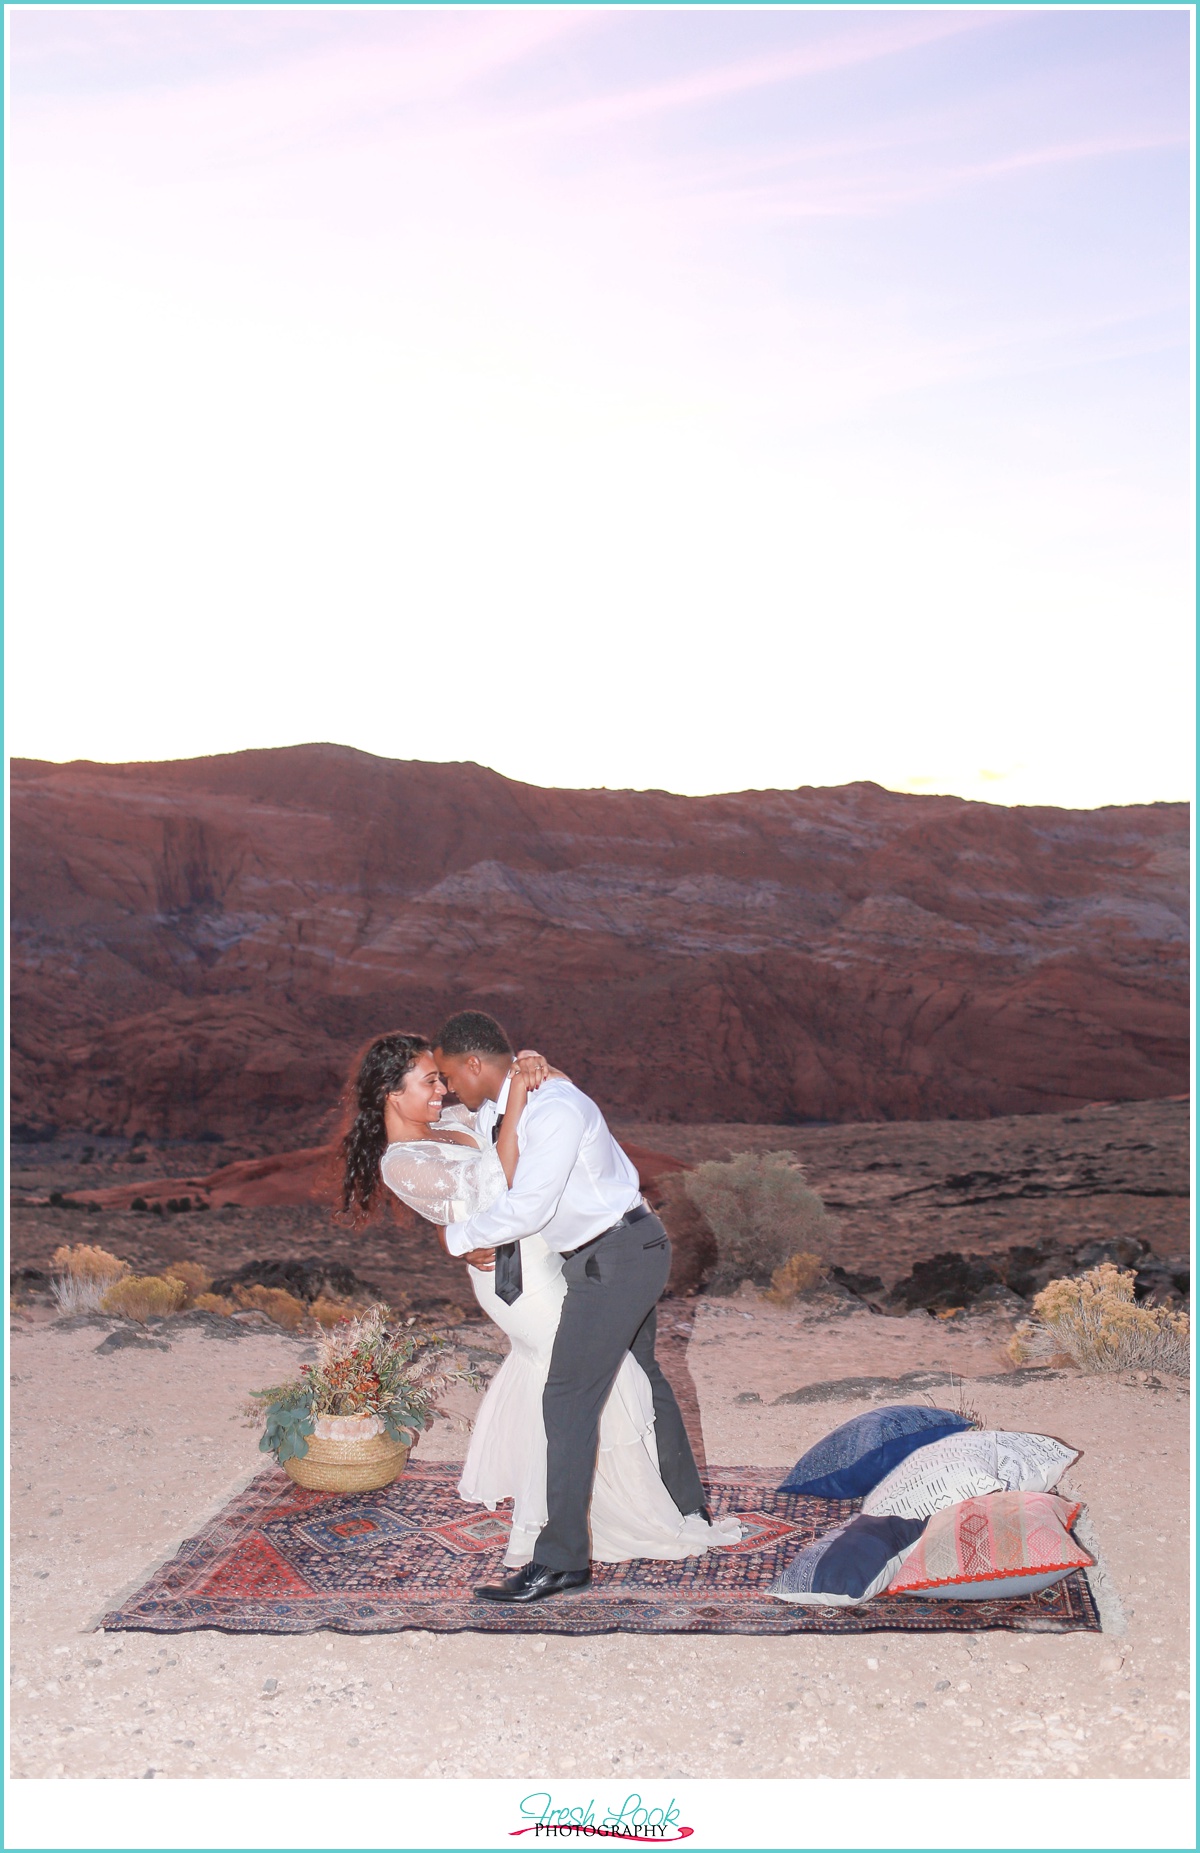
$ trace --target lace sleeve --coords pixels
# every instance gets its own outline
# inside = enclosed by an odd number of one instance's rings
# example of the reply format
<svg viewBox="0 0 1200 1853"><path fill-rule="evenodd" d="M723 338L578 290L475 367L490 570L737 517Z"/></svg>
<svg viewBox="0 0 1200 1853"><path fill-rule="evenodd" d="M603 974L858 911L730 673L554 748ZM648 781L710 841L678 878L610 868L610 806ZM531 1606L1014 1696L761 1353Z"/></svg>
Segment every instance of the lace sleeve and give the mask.
<svg viewBox="0 0 1200 1853"><path fill-rule="evenodd" d="M476 1136L476 1114L460 1104L442 1108L439 1124L453 1126Z"/></svg>
<svg viewBox="0 0 1200 1853"><path fill-rule="evenodd" d="M381 1162L381 1175L388 1188L425 1219L439 1226L464 1220L494 1203L508 1186L495 1150L482 1150L430 1141L390 1145Z"/></svg>

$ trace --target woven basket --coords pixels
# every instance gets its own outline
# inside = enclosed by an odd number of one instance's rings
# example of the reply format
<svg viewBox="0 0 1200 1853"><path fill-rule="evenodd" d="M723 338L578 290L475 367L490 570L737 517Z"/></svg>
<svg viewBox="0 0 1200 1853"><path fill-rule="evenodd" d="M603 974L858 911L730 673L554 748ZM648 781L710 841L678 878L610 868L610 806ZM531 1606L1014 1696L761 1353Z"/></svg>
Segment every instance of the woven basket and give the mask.
<svg viewBox="0 0 1200 1853"><path fill-rule="evenodd" d="M403 1472L409 1453L408 1445L394 1442L384 1433L357 1439L322 1438L315 1434L307 1437L307 1452L303 1457L290 1459L283 1463L285 1470L296 1483L311 1490L345 1493L373 1490L391 1483Z"/></svg>

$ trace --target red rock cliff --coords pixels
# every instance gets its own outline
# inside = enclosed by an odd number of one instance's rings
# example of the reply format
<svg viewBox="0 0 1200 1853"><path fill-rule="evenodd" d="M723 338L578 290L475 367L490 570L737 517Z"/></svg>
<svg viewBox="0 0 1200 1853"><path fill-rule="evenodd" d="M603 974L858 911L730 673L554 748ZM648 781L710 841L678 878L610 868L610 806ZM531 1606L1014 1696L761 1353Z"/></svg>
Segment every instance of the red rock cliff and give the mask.
<svg viewBox="0 0 1200 1853"><path fill-rule="evenodd" d="M435 1027L452 1007L481 1006L562 1062L611 1112L632 1117L763 1121L989 1115L1176 1093L1187 1087L1187 808L1173 803L1075 812L893 794L871 785L691 798L651 792L553 791L517 784L476 766L387 761L338 746L315 745L156 765L13 764L13 1121L158 1136L233 1133L300 1145L324 1133L352 1051L367 1035L398 1026Z"/></svg>

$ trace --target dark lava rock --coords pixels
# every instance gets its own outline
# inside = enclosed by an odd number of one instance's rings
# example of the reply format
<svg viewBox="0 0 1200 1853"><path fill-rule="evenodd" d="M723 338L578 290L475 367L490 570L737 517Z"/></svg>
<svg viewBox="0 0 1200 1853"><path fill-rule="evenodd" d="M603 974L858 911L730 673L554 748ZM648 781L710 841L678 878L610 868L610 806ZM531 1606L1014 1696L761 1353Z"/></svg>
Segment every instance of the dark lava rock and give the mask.
<svg viewBox="0 0 1200 1853"><path fill-rule="evenodd" d="M944 1371L915 1370L894 1378L883 1376L860 1376L819 1382L778 1396L771 1406L852 1400L887 1393L897 1400L911 1399L914 1393L960 1382L961 1375Z"/></svg>
<svg viewBox="0 0 1200 1853"><path fill-rule="evenodd" d="M117 1326L133 1329L132 1322L114 1315L96 1312L71 1315L54 1320L48 1329L60 1333L92 1327L97 1327L110 1330Z"/></svg>
<svg viewBox="0 0 1200 1853"><path fill-rule="evenodd" d="M1150 1254L1150 1243L1140 1238L1119 1236L1085 1243L1069 1251L1072 1272L1079 1273L1110 1261L1122 1269L1141 1268L1143 1257Z"/></svg>
<svg viewBox="0 0 1200 1853"><path fill-rule="evenodd" d="M160 1351L168 1351L171 1347L166 1341L148 1336L135 1329L128 1327L120 1327L109 1334L95 1349L96 1354L110 1353L125 1348L134 1348L146 1351L153 1349Z"/></svg>
<svg viewBox="0 0 1200 1853"><path fill-rule="evenodd" d="M1019 1386L1051 1380L1065 1378L1077 1373L1065 1370L1034 1366L980 1376L976 1381L983 1383L1010 1386Z"/></svg>
<svg viewBox="0 0 1200 1853"><path fill-rule="evenodd" d="M813 1292L812 1298L816 1300L861 1303L861 1297L854 1289L829 1274Z"/></svg>
<svg viewBox="0 0 1200 1853"><path fill-rule="evenodd" d="M44 1289L49 1286L50 1276L45 1270L30 1266L10 1268L10 1291L30 1290L35 1288Z"/></svg>
<svg viewBox="0 0 1200 1853"><path fill-rule="evenodd" d="M771 1406L849 1401L869 1397L874 1400L886 1396L889 1401L902 1403L914 1401L914 1393L922 1393L949 1386L958 1387L964 1382L963 1374L934 1370L914 1370L893 1378L881 1376L861 1376L819 1382L777 1397ZM1069 1372L1034 1367L982 1376L972 1381L1007 1385L1021 1385L1068 1376ZM733 1399L737 1401L747 1400L744 1396Z"/></svg>
<svg viewBox="0 0 1200 1853"><path fill-rule="evenodd" d="M1138 1301L1150 1300L1158 1304L1190 1304L1190 1260L1186 1255L1165 1259L1150 1255L1137 1265L1135 1283L1135 1296Z"/></svg>
<svg viewBox="0 0 1200 1853"><path fill-rule="evenodd" d="M1002 1283L994 1283L983 1288L971 1303L970 1311L981 1313L999 1313L1019 1317L1025 1315L1029 1309L1026 1300Z"/></svg>
<svg viewBox="0 0 1200 1853"><path fill-rule="evenodd" d="M1070 1271L1069 1259L1065 1251L1058 1250L1051 1244L1045 1242L1035 1245L1018 1245L1011 1247L1003 1254L992 1258L1005 1286L1025 1300L1029 1300L1056 1276Z"/></svg>
<svg viewBox="0 0 1200 1853"><path fill-rule="evenodd" d="M967 1257L955 1251L947 1251L915 1265L910 1275L896 1284L888 1297L891 1305L902 1305L908 1309L945 1310L970 1304L984 1287L1000 1283L1000 1277L993 1264L978 1257Z"/></svg>
<svg viewBox="0 0 1200 1853"><path fill-rule="evenodd" d="M375 1294L378 1290L371 1284L361 1279L346 1264L311 1257L282 1259L268 1258L249 1261L236 1271L213 1281L211 1291L226 1296L237 1286L249 1287L255 1285L284 1290L311 1304L325 1290L341 1296L361 1291Z"/></svg>
<svg viewBox="0 0 1200 1853"><path fill-rule="evenodd" d="M990 1170L975 1170L970 1172L948 1175L944 1181L944 1188L958 1192L974 1192L980 1190L991 1193L995 1188L1011 1184L1011 1174Z"/></svg>
<svg viewBox="0 0 1200 1853"><path fill-rule="evenodd" d="M863 1300L881 1300L885 1294L884 1282L879 1275L850 1271L836 1265L829 1269L827 1278L830 1282L842 1287Z"/></svg>
<svg viewBox="0 0 1200 1853"><path fill-rule="evenodd" d="M194 1309L184 1313L171 1316L169 1322L172 1331L179 1329L198 1329L206 1336L226 1341L235 1340L246 1335L246 1328L235 1320L217 1313Z"/></svg>

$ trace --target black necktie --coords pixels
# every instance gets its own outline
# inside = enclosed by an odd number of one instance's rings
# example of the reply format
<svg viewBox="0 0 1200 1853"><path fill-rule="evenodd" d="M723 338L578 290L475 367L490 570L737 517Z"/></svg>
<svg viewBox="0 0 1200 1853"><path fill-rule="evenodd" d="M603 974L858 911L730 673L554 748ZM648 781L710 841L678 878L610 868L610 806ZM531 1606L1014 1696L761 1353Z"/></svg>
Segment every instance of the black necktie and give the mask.
<svg viewBox="0 0 1200 1853"><path fill-rule="evenodd" d="M519 1245L516 1241L496 1246L494 1283L497 1296L504 1304L511 1306L520 1297L523 1290L522 1266ZM502 1112L497 1115L492 1131L493 1146L497 1143L504 1116Z"/></svg>

